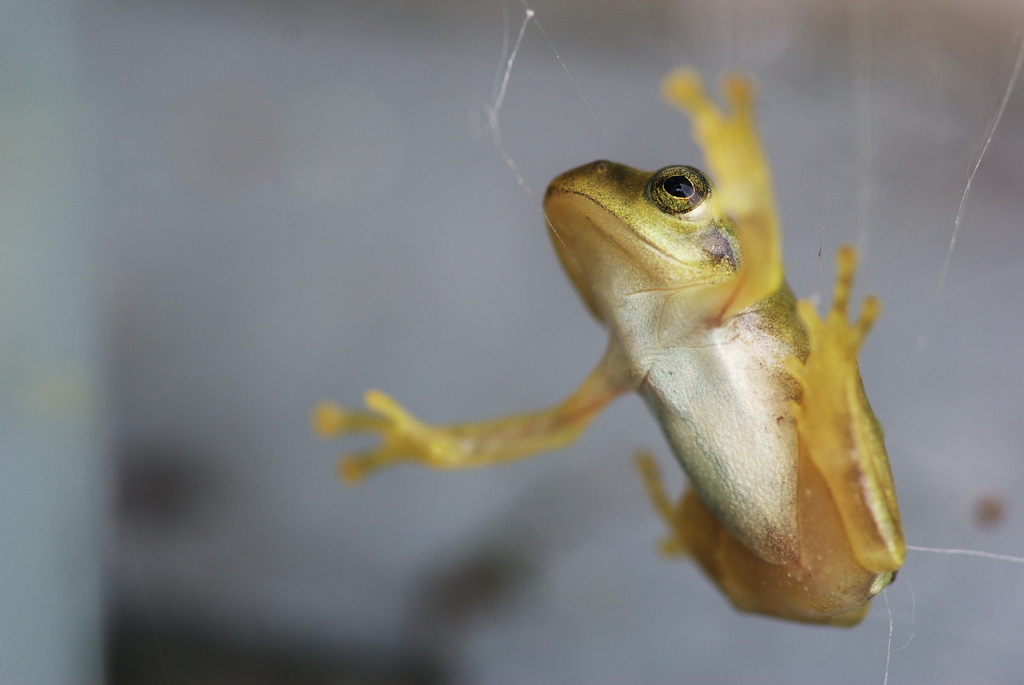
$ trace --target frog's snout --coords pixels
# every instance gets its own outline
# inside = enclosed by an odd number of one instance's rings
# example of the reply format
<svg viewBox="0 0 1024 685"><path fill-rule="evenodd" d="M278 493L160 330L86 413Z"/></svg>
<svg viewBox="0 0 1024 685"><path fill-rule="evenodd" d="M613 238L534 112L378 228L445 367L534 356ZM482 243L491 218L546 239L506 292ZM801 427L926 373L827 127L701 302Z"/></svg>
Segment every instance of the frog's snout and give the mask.
<svg viewBox="0 0 1024 685"><path fill-rule="evenodd" d="M556 193L562 192L578 194L585 190L597 179L608 174L609 170L615 164L606 160L598 160L566 171L554 178L548 186L545 195L545 199Z"/></svg>
<svg viewBox="0 0 1024 685"><path fill-rule="evenodd" d="M545 200L557 193L581 195L592 199L634 191L638 188L642 189L647 180L648 174L625 165L607 160L599 160L571 169L561 174L551 181L545 194Z"/></svg>

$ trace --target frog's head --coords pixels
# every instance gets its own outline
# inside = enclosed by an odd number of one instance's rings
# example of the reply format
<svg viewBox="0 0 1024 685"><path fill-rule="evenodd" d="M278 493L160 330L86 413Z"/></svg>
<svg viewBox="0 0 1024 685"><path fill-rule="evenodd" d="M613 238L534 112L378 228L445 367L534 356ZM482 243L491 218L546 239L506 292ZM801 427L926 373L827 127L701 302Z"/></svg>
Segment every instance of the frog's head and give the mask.
<svg viewBox="0 0 1024 685"><path fill-rule="evenodd" d="M735 273L740 248L731 222L719 211L711 182L701 171L689 166L669 166L652 174L609 161L597 161L566 172L554 179L546 191L544 207L549 232L562 264L576 288L597 318L607 320L607 312L626 296L643 291L670 290L719 282Z"/></svg>

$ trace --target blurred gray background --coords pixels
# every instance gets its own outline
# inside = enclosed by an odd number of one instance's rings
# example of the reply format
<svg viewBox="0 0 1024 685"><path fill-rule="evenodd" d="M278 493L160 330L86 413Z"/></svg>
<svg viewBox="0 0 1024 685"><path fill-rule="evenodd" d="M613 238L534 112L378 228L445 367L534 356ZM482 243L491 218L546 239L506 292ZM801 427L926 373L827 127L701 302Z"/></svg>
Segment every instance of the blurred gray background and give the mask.
<svg viewBox="0 0 1024 685"><path fill-rule="evenodd" d="M348 490L335 479L335 456L370 442L318 443L308 427L310 406L321 397L356 405L367 387L385 389L426 421L472 420L551 404L574 388L603 351L604 337L562 275L543 228L539 205L546 182L565 169L603 157L651 170L673 163L702 164L683 117L658 101L657 82L673 65L694 64L714 80L728 67L751 70L761 83L761 127L775 173L790 283L801 297L828 293L836 245L853 241L865 250L859 291L880 294L886 309L861 358L865 384L886 433L909 545L1024 554L1024 304L1024 83L1014 90L972 188L944 287L936 291L966 181L1009 83L1024 27L1024 8L1011 0L876 2L535 1L499 116L502 139L526 186L506 164L486 124L504 41L514 42L525 12L518 2L222 2L82 0L76 3L12 3L4 11L0 66L4 163L5 321L3 373L14 383L4 424L0 683L99 682L105 648L110 683L519 683L884 682L891 632L888 683L1019 682L1024 676L1024 566L911 551L897 581L855 630L815 628L737 614L690 562L659 559L654 544L662 532L630 463L637 447L655 448L675 490L683 486L657 427L636 398L620 400L570 449L501 468L455 474L400 467Z"/></svg>

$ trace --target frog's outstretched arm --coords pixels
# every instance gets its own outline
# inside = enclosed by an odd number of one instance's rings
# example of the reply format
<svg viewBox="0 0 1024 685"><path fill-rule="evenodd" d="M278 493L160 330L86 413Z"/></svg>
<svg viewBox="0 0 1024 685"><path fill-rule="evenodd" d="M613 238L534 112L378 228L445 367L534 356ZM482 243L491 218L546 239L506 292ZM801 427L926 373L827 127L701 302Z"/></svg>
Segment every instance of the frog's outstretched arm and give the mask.
<svg viewBox="0 0 1024 685"><path fill-rule="evenodd" d="M559 404L544 410L477 422L446 425L427 425L411 416L389 396L374 390L366 392L367 412L349 409L330 402L321 402L315 407L312 419L315 431L324 439L333 438L351 433L368 432L380 434L381 443L370 451L344 456L339 465L341 476L348 484L355 484L374 471L403 462L417 462L435 469L473 468L520 459L539 452L563 447L573 442L610 401L634 387L624 362L612 347L577 390Z"/></svg>
<svg viewBox="0 0 1024 685"><path fill-rule="evenodd" d="M724 78L722 91L730 111L722 110L706 92L700 75L694 68L682 67L671 71L662 82L662 94L666 101L686 113L692 121L692 136L702 149L711 178L715 179L718 210L734 220L740 245L740 265L734 277L708 288L706 300L719 306L718 320L724 321L751 305L775 293L783 284L783 276L779 223L768 164L756 132L754 107L755 87L749 76L733 73Z"/></svg>

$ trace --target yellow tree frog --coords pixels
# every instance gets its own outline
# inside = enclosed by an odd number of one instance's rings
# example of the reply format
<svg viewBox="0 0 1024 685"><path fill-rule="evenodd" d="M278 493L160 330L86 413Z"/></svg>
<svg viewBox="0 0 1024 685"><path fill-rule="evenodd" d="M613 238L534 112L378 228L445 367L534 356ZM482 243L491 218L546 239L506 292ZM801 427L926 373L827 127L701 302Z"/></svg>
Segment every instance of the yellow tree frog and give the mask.
<svg viewBox="0 0 1024 685"><path fill-rule="evenodd" d="M624 392L637 390L657 418L692 487L672 505L649 455L637 460L656 510L670 528L662 550L692 555L738 609L799 621L849 626L863 619L872 597L892 581L906 554L900 519L881 428L868 403L859 373L856 355L879 310L878 300L868 297L853 324L847 316L856 258L852 247L839 248L832 308L823 320L810 302L796 301L784 279L778 222L769 170L754 124L754 88L748 76L730 75L723 82L724 109L711 100L695 70L682 68L666 76L662 94L692 119L693 135L718 186L693 166L672 166L650 173L602 160L566 172L552 181L543 200L548 229L560 261L589 310L610 331L606 352L582 385L560 404L543 410L488 421L430 426L411 416L386 394L369 390L364 413L324 401L314 410L314 427L323 438L370 431L382 437L378 447L342 459L342 477L351 484L380 468L409 461L440 469L476 467L509 461L570 444L608 403Z"/></svg>

